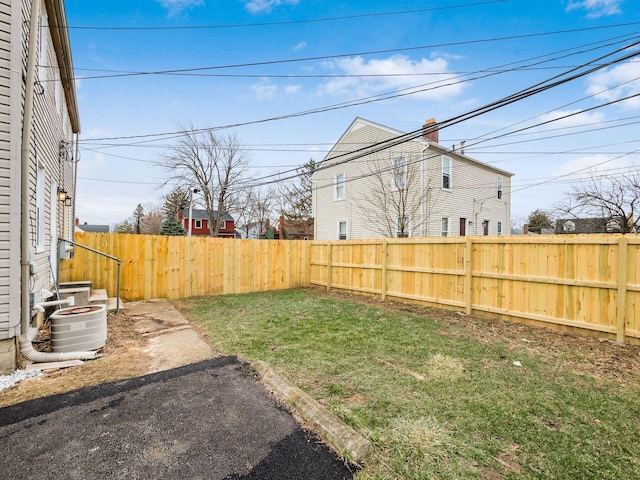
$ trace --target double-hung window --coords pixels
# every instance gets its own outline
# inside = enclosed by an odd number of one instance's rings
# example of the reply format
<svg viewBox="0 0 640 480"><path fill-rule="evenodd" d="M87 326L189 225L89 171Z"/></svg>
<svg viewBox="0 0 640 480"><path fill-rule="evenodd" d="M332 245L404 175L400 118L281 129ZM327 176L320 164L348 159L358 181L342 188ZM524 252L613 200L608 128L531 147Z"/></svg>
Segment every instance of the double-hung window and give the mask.
<svg viewBox="0 0 640 480"><path fill-rule="evenodd" d="M441 236L444 237L448 237L449 235L449 217L442 217L441 222Z"/></svg>
<svg viewBox="0 0 640 480"><path fill-rule="evenodd" d="M345 221L339 221L338 224L338 239L341 240L347 240L347 222Z"/></svg>
<svg viewBox="0 0 640 480"><path fill-rule="evenodd" d="M451 190L452 182L452 161L450 157L442 156L442 188L446 190Z"/></svg>
<svg viewBox="0 0 640 480"><path fill-rule="evenodd" d="M335 175L334 180L334 200L343 200L345 197L345 173L340 173Z"/></svg>
<svg viewBox="0 0 640 480"><path fill-rule="evenodd" d="M394 189L401 190L405 189L407 187L408 165L408 157L405 153L399 156L392 159L392 186Z"/></svg>
<svg viewBox="0 0 640 480"><path fill-rule="evenodd" d="M405 216L406 217L399 216L397 220L397 227L396 238L408 238L410 230L409 218Z"/></svg>
<svg viewBox="0 0 640 480"><path fill-rule="evenodd" d="M497 235L499 236L503 235L502 228L502 223L503 222L499 221L497 223Z"/></svg>

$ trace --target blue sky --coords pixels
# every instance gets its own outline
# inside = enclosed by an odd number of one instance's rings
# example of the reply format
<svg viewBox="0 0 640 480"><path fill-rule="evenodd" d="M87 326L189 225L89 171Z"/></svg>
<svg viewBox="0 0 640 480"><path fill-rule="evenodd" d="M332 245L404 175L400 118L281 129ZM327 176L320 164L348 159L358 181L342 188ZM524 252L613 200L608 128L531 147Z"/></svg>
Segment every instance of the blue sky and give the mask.
<svg viewBox="0 0 640 480"><path fill-rule="evenodd" d="M244 124L232 129L251 157L251 174L257 177L298 166L311 158L319 161L357 115L406 132L418 129L430 117L445 121L633 43L640 34L640 2L632 0L536 0L476 1L472 0L422 1L415 0L338 2L323 0L149 0L96 2L66 0L82 128L76 213L82 222L112 225L129 217L137 204L159 203L166 174L152 163L174 139L161 137L125 138L179 130L181 124L200 128ZM604 104L640 93L640 57L632 59L440 131L440 144L449 146L466 141L468 155L514 173L512 218L517 225L535 208L551 208L590 165L603 175L618 175L638 166L640 96L608 105ZM396 98L275 121L263 120L395 92L408 94ZM515 134L509 132L587 109L591 110ZM114 76L115 74L200 69L170 74Z"/></svg>

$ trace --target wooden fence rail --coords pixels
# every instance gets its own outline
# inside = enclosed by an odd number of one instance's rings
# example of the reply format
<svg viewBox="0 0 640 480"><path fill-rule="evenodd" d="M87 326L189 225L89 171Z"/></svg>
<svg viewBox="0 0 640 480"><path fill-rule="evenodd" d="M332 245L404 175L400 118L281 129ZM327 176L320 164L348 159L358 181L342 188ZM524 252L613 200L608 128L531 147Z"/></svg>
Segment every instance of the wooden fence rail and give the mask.
<svg viewBox="0 0 640 480"><path fill-rule="evenodd" d="M122 259L122 297L124 301L166 297L170 298L231 293L244 293L291 288L311 285L415 302L503 318L577 328L615 338L619 341L640 341L640 237L611 235L512 237L463 237L352 241L285 241L239 240L133 235L76 233L76 242ZM94 285L114 293L116 284L115 263L77 248L74 258L61 261L61 280L92 280Z"/></svg>
<svg viewBox="0 0 640 480"><path fill-rule="evenodd" d="M311 284L358 293L379 295L383 299L390 297L473 313L487 314L503 318L577 328L615 336L618 342L640 338L640 278L637 273L640 262L640 238L636 236L583 236L505 237L466 237L330 242L311 242Z"/></svg>
<svg viewBox="0 0 640 480"><path fill-rule="evenodd" d="M130 301L155 298L178 298L201 295L210 295L230 293L245 293L308 286L309 243L301 241L281 241L235 240L200 237L179 237L121 234L99 234L78 232L75 236L76 242L120 259L122 263L121 284L121 297L123 301ZM91 280L95 288L105 288L112 296L116 290L116 263L80 248L75 248L73 259L61 260L60 280L65 281Z"/></svg>

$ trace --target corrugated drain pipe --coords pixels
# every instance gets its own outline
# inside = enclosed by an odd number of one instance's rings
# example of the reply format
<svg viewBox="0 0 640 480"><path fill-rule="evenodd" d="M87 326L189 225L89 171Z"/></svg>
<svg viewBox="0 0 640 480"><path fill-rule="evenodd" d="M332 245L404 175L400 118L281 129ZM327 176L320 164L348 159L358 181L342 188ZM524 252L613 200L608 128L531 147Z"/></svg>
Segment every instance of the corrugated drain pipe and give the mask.
<svg viewBox="0 0 640 480"><path fill-rule="evenodd" d="M31 339L25 334L19 336L20 353L28 360L35 363L58 362L73 360L90 360L106 356L103 354L98 354L94 351L84 351L72 352L56 353L40 352L35 350L32 345Z"/></svg>

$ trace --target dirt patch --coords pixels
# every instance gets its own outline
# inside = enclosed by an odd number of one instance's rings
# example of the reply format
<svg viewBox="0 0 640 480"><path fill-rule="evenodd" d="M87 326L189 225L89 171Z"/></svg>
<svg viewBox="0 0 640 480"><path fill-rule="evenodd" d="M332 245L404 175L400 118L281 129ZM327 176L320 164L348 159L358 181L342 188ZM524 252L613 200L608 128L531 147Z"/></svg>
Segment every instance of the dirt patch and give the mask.
<svg viewBox="0 0 640 480"><path fill-rule="evenodd" d="M99 351L107 356L95 360L87 361L81 366L46 372L42 376L24 381L10 388L0 392L0 408L29 400L74 390L84 387L132 377L144 374L148 370L149 360L142 350L146 343L145 338L135 331L133 319L121 312L117 315L109 314L107 322L108 335L106 345ZM42 342L42 346L46 346L46 342Z"/></svg>
<svg viewBox="0 0 640 480"><path fill-rule="evenodd" d="M383 301L378 298L362 295L356 295L332 290L308 289L320 295L343 299L394 311L422 315L442 322L444 328L448 325L464 326L464 329L456 328L446 333L454 337L472 337L485 345L505 344L514 351L531 352L580 374L590 375L596 378L611 380L624 384L628 382L640 382L640 345L619 345L610 340L572 333L563 332L548 328L503 320L464 315L458 312L393 301Z"/></svg>

